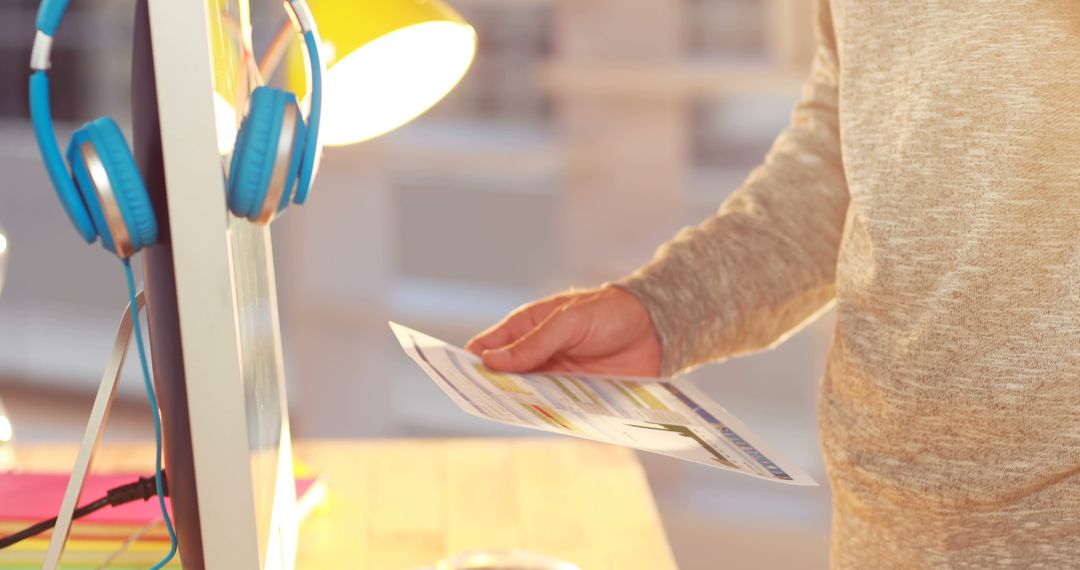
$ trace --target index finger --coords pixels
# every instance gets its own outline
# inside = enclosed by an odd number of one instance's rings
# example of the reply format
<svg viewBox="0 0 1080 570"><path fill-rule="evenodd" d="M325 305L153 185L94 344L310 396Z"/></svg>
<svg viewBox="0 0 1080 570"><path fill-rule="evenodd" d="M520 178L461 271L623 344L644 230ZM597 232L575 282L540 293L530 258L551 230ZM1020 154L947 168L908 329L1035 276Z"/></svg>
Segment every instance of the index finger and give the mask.
<svg viewBox="0 0 1080 570"><path fill-rule="evenodd" d="M476 336L467 343L465 349L479 356L486 350L501 348L515 341L525 335L543 321L556 309L568 301L572 293L562 293L528 304L517 309L501 321Z"/></svg>

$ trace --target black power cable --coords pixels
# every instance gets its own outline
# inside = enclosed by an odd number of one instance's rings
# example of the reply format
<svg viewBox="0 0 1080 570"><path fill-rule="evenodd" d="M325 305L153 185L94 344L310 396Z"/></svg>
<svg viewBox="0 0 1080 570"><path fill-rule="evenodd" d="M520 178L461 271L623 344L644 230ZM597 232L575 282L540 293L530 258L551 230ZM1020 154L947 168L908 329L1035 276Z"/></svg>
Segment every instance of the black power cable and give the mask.
<svg viewBox="0 0 1080 570"><path fill-rule="evenodd" d="M74 511L73 520L81 518L106 507L114 507L139 500L147 501L157 495L155 477L140 477L137 481L109 490L105 496L93 502L78 508ZM0 549L6 548L27 539L53 528L57 522L57 516L48 520L40 522L23 530L0 539ZM162 477L163 484L166 483L164 471ZM169 495L167 487L165 487L165 496Z"/></svg>

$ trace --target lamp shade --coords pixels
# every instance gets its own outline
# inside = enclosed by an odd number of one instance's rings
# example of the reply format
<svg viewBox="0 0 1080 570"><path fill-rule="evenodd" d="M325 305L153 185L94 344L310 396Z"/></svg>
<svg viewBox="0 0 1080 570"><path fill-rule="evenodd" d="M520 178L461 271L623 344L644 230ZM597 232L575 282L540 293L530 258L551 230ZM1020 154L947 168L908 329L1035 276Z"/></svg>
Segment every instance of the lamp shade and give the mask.
<svg viewBox="0 0 1080 570"><path fill-rule="evenodd" d="M460 15L440 0L308 0L319 29L327 72L324 78L322 137L324 144L332 146L346 145L376 137L410 121L438 102L461 80L475 56L477 40L475 31ZM306 92L305 59L295 42L289 56L288 81L290 89L298 93Z"/></svg>

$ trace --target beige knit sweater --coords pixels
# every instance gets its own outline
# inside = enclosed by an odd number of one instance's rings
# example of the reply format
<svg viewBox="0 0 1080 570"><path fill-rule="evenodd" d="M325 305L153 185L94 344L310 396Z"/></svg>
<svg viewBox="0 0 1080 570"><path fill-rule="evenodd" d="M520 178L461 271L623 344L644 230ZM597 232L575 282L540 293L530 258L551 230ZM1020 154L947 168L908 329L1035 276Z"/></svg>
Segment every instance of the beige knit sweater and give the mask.
<svg viewBox="0 0 1080 570"><path fill-rule="evenodd" d="M709 221L684 231L661 249L654 261L620 283L646 303L663 341L664 373L772 346L835 299L839 319L819 402L823 448L834 491L832 566L839 569L936 568L1080 568L1080 0L822 0L818 16L820 44L803 100L764 163Z"/></svg>

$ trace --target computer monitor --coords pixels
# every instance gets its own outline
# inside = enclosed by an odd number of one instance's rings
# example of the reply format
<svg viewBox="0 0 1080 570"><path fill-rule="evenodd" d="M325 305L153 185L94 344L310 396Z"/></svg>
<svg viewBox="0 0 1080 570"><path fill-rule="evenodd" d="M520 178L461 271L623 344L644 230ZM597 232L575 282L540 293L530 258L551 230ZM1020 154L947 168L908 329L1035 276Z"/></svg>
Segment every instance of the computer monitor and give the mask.
<svg viewBox="0 0 1080 570"><path fill-rule="evenodd" d="M164 423L166 468L184 568L291 568L295 563L297 528L289 430L270 229L233 216L227 212L223 168L228 164L227 135L234 135L251 86L244 55L250 32L247 0L137 0L132 88L135 154L147 182L160 226L160 241L143 255L153 369Z"/></svg>

